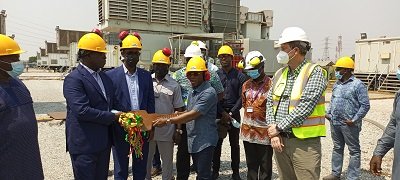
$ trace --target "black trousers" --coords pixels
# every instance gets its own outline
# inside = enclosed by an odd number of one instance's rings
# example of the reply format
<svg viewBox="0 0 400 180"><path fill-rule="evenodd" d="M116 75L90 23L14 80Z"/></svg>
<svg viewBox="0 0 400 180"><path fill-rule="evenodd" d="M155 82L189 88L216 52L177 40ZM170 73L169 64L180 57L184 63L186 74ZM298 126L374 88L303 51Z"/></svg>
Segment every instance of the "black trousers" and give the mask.
<svg viewBox="0 0 400 180"><path fill-rule="evenodd" d="M177 153L176 157L177 157L176 163L177 173L177 180L186 180L189 178L190 172L190 155L188 151L187 133L185 124L182 125L182 130L183 132L181 136L181 140L179 144L178 143Z"/></svg>
<svg viewBox="0 0 400 180"><path fill-rule="evenodd" d="M231 127L228 131L229 137L229 141L231 149L231 167L234 175L235 173L239 174L240 154L239 137L240 129L236 128L231 125ZM219 172L221 161L220 161L222 145L224 139L220 138L214 152L213 161L213 172ZM232 117L238 121L240 121L240 114L234 114Z"/></svg>
<svg viewBox="0 0 400 180"><path fill-rule="evenodd" d="M247 179L250 180L270 180L272 177L272 160L273 150L271 146L269 145L264 145L243 141L245 151L247 167L248 167Z"/></svg>

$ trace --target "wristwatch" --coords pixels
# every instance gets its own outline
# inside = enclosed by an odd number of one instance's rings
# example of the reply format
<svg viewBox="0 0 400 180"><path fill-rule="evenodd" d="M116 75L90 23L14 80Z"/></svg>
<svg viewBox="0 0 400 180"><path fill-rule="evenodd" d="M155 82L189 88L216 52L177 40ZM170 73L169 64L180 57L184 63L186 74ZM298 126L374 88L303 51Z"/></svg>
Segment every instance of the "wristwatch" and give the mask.
<svg viewBox="0 0 400 180"><path fill-rule="evenodd" d="M178 134L183 134L183 131L180 129L176 129L176 132L180 133Z"/></svg>

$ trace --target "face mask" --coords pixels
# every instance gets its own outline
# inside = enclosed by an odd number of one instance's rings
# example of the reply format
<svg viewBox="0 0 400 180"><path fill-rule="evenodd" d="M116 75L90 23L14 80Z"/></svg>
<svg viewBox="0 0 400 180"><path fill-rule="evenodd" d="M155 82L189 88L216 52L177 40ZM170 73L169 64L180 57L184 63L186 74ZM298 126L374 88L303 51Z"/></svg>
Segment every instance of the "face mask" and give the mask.
<svg viewBox="0 0 400 180"><path fill-rule="evenodd" d="M292 59L296 56L295 55L293 56L291 57L293 58L289 58L289 55L288 55L293 49L290 51L289 52L289 53L284 52L286 51L280 51L276 57L277 57L277 59L278 63L282 64L286 64Z"/></svg>
<svg viewBox="0 0 400 180"><path fill-rule="evenodd" d="M236 128L240 128L240 121L239 123L236 119L232 118L231 119L231 124Z"/></svg>
<svg viewBox="0 0 400 180"><path fill-rule="evenodd" d="M259 69L254 69L256 70L248 70L246 73L249 77L253 79L257 79L260 75L259 71L257 70Z"/></svg>
<svg viewBox="0 0 400 180"><path fill-rule="evenodd" d="M396 73L396 77L400 80L400 69L398 69Z"/></svg>
<svg viewBox="0 0 400 180"><path fill-rule="evenodd" d="M19 61L10 63L2 61L3 63L10 64L12 66L12 70L10 71L5 71L12 77L16 77L22 74L24 69L24 65L22 61Z"/></svg>
<svg viewBox="0 0 400 180"><path fill-rule="evenodd" d="M335 76L337 80L338 78L338 80L342 79L343 75L340 74L340 71L335 71Z"/></svg>

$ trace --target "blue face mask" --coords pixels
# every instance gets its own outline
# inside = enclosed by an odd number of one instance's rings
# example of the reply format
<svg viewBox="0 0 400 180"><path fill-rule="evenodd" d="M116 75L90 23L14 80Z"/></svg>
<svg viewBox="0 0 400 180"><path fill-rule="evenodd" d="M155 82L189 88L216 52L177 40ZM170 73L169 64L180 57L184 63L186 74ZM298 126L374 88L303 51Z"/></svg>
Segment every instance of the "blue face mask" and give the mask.
<svg viewBox="0 0 400 180"><path fill-rule="evenodd" d="M341 78L344 76L340 74L340 71L335 71L335 76L337 80L343 79Z"/></svg>
<svg viewBox="0 0 400 180"><path fill-rule="evenodd" d="M396 77L400 80L400 69L398 69L396 73Z"/></svg>
<svg viewBox="0 0 400 180"><path fill-rule="evenodd" d="M10 63L2 61L3 63L10 64L12 66L12 70L10 71L5 71L12 77L16 77L22 74L24 69L24 65L22 61L19 61Z"/></svg>
<svg viewBox="0 0 400 180"><path fill-rule="evenodd" d="M260 75L259 71L257 70L259 69L254 69L256 70L248 70L246 73L249 77L253 79L257 79Z"/></svg>

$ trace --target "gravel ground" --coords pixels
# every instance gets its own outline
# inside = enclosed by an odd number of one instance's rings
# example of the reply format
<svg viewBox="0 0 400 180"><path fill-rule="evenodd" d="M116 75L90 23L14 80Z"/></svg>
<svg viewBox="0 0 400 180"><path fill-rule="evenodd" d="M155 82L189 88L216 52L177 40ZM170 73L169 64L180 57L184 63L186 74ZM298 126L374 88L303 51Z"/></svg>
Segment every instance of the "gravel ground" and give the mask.
<svg viewBox="0 0 400 180"><path fill-rule="evenodd" d="M59 121L52 121L48 122L43 122L39 123L39 140L43 165L45 175L46 179L73 179L73 176L69 154L65 152L65 127L63 122ZM61 111L65 110L65 100L62 94L62 81L54 80L47 80L43 81L37 80L28 80L24 82L30 90L34 101L35 109L36 113L45 113L51 111ZM361 133L362 161L362 179L391 179L388 177L374 177L367 172L369 168L369 161L377 140L381 135L383 131L370 123L365 122ZM388 99L384 100L371 100L371 109L366 118L374 120L384 125L388 122L392 108L393 99ZM322 138L322 168L321 177L330 173L332 145L329 128L328 126L327 138ZM231 174L230 165L230 157L229 142L227 138L223 145L223 150L221 158L221 162L220 179L230 179ZM382 166L384 172L390 174L391 170L393 155L391 150L385 158ZM242 143L241 144L241 159L240 170L242 179L246 179L246 169L245 156ZM347 149L345 150L344 170L346 170L349 158ZM273 174L274 179L278 179L278 172L274 161ZM110 169L113 170L113 163L111 158ZM191 174L190 179L195 179L195 174ZM346 171L343 172L343 178L345 177ZM153 179L162 179L159 176ZM113 179L111 175L108 179Z"/></svg>

